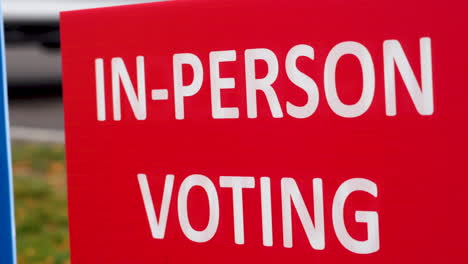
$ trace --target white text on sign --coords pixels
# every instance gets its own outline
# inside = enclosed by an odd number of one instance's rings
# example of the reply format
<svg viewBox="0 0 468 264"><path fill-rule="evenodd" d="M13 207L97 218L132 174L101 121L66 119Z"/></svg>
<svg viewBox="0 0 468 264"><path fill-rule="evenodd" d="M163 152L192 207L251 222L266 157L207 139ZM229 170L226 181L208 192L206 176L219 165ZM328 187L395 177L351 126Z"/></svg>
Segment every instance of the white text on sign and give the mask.
<svg viewBox="0 0 468 264"><path fill-rule="evenodd" d="M276 118L282 118L286 115L299 119L308 118L314 114L319 105L319 87L312 77L305 74L298 69L296 63L299 58L304 57L315 60L315 51L312 46L301 44L291 48L287 54L284 64L284 69L290 82L306 93L307 101L301 106L288 101L280 102L274 84L281 70L279 61L274 51L265 48L249 49L244 50L245 92L247 118L258 118L258 93L263 93L272 116ZM373 102L376 84L374 61L368 49L359 42L347 41L335 45L329 52L326 58L323 71L324 82L323 87L326 100L330 108L336 115L346 118L353 118L364 115ZM201 90L205 71L210 73L211 116L215 119L240 119L239 106L222 107L222 90L236 89L236 78L221 77L220 64L237 61L237 52L233 50L211 51L209 57L209 69L204 68L199 57L192 53L178 53L173 55L173 89L151 89L151 100L169 100L169 93L173 92L174 119L182 120L186 117L185 100L196 95ZM396 89L396 72L399 72L416 111L423 116L433 115L434 110L431 38L420 38L420 82L419 82L400 42L396 40L387 40L383 42L383 58L385 101L385 111L387 116L397 116ZM145 56L136 56L136 78L131 78L124 60L118 56L111 59L113 121L122 120L122 87L136 120L146 120L148 115L147 106ZM362 75L362 91L359 100L352 104L346 104L340 99L337 88L337 78L336 71L340 58L349 55L355 57L360 63ZM98 57L95 61L97 116L98 121L107 121L104 59ZM193 68L193 81L189 84L184 84L184 77L182 69L184 65ZM267 74L259 79L256 73L256 63L262 61L267 64ZM136 79L136 84L131 79Z"/></svg>
<svg viewBox="0 0 468 264"><path fill-rule="evenodd" d="M203 243L210 241L216 234L220 217L219 198L215 183L206 176L198 174L194 174L185 178L180 185L177 200L177 209L180 227L187 238L194 242ZM322 179L316 178L312 180L313 198L313 218L311 217L297 183L294 178L281 178L281 195L283 246L287 248L293 248L292 209L296 210L311 247L317 250L325 250L325 236L324 205ZM335 193L332 206L332 221L336 236L342 245L351 252L359 254L368 254L376 252L380 249L379 216L376 211L355 211L355 221L367 224L367 239L363 241L357 240L350 235L345 224L344 210L347 199L354 192L365 192L375 198L379 197L377 186L373 181L363 178L353 178L342 183ZM174 185L174 175L166 175L159 213L156 213L152 195L146 174L138 174L138 180L148 220L153 238L158 239L164 239ZM244 190L256 188L256 181L255 177L233 176L220 176L219 181L219 187L232 189L232 193L234 233L234 242L241 245L245 243L244 238L244 223L243 194ZM263 245L269 247L273 246L272 200L271 189L271 179L267 177L260 177L260 194L262 233ZM208 197L209 211L208 222L204 230L195 230L190 223L188 205L189 191L195 187L201 187ZM157 190L159 196L162 190Z"/></svg>

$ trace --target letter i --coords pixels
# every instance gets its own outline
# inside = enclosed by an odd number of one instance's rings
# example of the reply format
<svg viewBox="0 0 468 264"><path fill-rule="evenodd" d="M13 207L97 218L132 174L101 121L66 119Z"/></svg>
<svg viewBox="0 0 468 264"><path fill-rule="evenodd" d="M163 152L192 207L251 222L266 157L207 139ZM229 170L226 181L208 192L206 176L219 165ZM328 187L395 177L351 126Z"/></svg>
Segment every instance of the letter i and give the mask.
<svg viewBox="0 0 468 264"><path fill-rule="evenodd" d="M95 67L96 83L97 113L97 117L98 121L105 121L106 119L105 99L104 80L104 70L103 59L100 58L95 60Z"/></svg>
<svg viewBox="0 0 468 264"><path fill-rule="evenodd" d="M271 197L271 186L269 177L263 177L260 179L261 191L261 200L262 218L263 246L269 246L269 247L273 245L272 230L272 220Z"/></svg>

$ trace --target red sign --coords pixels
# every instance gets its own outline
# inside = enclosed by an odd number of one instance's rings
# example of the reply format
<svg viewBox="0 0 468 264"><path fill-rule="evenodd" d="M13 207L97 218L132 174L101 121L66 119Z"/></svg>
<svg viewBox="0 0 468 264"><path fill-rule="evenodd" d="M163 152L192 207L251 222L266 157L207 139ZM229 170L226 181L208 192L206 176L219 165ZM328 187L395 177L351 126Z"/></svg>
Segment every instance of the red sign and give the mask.
<svg viewBox="0 0 468 264"><path fill-rule="evenodd" d="M461 263L468 258L468 214L465 207L468 203L468 117L466 78L468 67L466 1L443 3L439 1L329 1L177 1L63 13L61 20L72 261L76 264L213 263Z"/></svg>

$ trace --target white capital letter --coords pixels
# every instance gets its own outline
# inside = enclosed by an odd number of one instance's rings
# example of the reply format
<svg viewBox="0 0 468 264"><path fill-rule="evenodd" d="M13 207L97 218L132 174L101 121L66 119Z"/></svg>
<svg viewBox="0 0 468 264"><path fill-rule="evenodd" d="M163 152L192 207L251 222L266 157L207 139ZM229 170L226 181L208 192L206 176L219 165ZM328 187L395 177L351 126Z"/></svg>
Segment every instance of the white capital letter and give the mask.
<svg viewBox="0 0 468 264"><path fill-rule="evenodd" d="M283 178L281 181L281 189L283 229L283 239L284 247L290 248L293 246L292 235L292 213L291 204L294 205L298 214L303 227L312 248L319 250L323 250L325 246L324 219L323 196L322 179L314 179L313 182L314 217L315 221L315 226L312 220L299 190L297 184L293 178Z"/></svg>
<svg viewBox="0 0 468 264"><path fill-rule="evenodd" d="M196 94L200 89L203 81L203 68L202 64L200 60L196 55L189 53L185 53L181 54L174 54L173 59L174 90L175 110L176 119L180 120L184 118L184 97L192 96ZM183 77L182 68L183 64L188 64L193 68L194 76L193 80L191 84L186 86L183 85Z"/></svg>
<svg viewBox="0 0 468 264"><path fill-rule="evenodd" d="M296 118L306 118L310 116L314 113L317 108L319 101L319 96L317 84L310 77L299 71L297 67L296 62L299 57L304 56L314 61L314 49L307 45L297 45L290 50L287 55L286 60L286 72L290 80L296 85L301 88L306 92L307 96L307 103L303 106L297 106L287 101L286 107L287 113L292 116Z"/></svg>
<svg viewBox="0 0 468 264"><path fill-rule="evenodd" d="M264 93L271 110L273 117L278 118L283 118L283 113L276 94L272 86L278 75L279 70L278 61L275 55L271 50L265 49L249 49L245 51L246 86L247 110L248 118L257 118L257 101L256 92L259 90ZM263 79L256 79L256 72L255 61L258 60L266 61L268 69L267 74Z"/></svg>
<svg viewBox="0 0 468 264"><path fill-rule="evenodd" d="M424 115L432 115L434 111L433 90L432 67L431 38L420 38L420 53L421 75L421 87L420 87L413 71L404 52L400 43L396 40L388 40L384 42L384 68L385 84L386 106L386 112L387 116L396 116L395 66L398 68L411 98L419 114Z"/></svg>
<svg viewBox="0 0 468 264"><path fill-rule="evenodd" d="M121 108L120 85L120 81L121 81L131 107L137 120L146 120L146 105L145 82L145 74L144 57L139 55L136 59L137 65L137 78L138 96L136 93L133 85L131 81L126 67L122 58L112 58L112 80L113 100L114 120L118 121L121 120Z"/></svg>
<svg viewBox="0 0 468 264"><path fill-rule="evenodd" d="M237 107L221 107L221 89L229 89L235 87L235 78L221 78L220 73L219 66L220 62L230 62L236 60L236 52L233 50L229 50L227 51L222 51L210 52L210 68L211 90L211 94L212 114L213 118L218 119L239 118L239 111Z"/></svg>
<svg viewBox="0 0 468 264"><path fill-rule="evenodd" d="M163 239L164 237L168 215L171 198L173 187L174 179L174 175L167 175L165 182L162 201L159 215L159 221L157 218L154 207L152 197L147 180L146 174L139 174L137 175L141 192L151 231L153 238L158 239Z"/></svg>
<svg viewBox="0 0 468 264"><path fill-rule="evenodd" d="M272 217L271 193L271 186L269 177L261 177L260 181L261 191L261 197L262 219L263 246L273 246L273 240Z"/></svg>
<svg viewBox="0 0 468 264"><path fill-rule="evenodd" d="M232 188L233 200L234 227L235 239L235 244L244 244L244 228L243 205L243 188L255 188L255 182L253 177L236 177L220 176L220 186L226 188Z"/></svg>
<svg viewBox="0 0 468 264"><path fill-rule="evenodd" d="M330 52L327 57L325 65L324 80L325 94L331 108L337 115L348 118L358 117L367 111L371 104L373 99L375 88L375 74L374 67L371 55L365 46L357 42L348 41L337 44ZM361 65L363 82L363 88L361 97L358 102L352 105L343 104L337 93L336 80L336 69L339 59L343 56L348 54L353 55L358 59Z"/></svg>
<svg viewBox="0 0 468 264"><path fill-rule="evenodd" d="M104 68L103 59L99 58L95 60L95 67L96 83L96 87L97 117L98 121L105 121L106 119L105 93L104 76Z"/></svg>
<svg viewBox="0 0 468 264"><path fill-rule="evenodd" d="M344 206L347 199L350 194L357 191L363 191L368 193L375 197L378 195L376 184L370 180L359 178L354 178L347 181L340 185L334 197L332 209L332 215L334 228L338 239L344 247L353 252L359 254L369 254L378 251L380 247L378 213L374 211L356 211L355 216L355 221L362 223L367 223L367 227L368 239L365 241L360 241L351 237L346 228L344 220Z"/></svg>
<svg viewBox="0 0 468 264"><path fill-rule="evenodd" d="M179 222L182 230L186 237L195 242L201 243L209 241L216 233L219 222L219 205L218 196L214 185L210 179L202 175L195 174L185 178L181 185L178 196L178 206ZM209 219L207 227L201 231L194 230L189 221L187 205L187 201L189 192L194 186L200 186L207 193L209 204Z"/></svg>

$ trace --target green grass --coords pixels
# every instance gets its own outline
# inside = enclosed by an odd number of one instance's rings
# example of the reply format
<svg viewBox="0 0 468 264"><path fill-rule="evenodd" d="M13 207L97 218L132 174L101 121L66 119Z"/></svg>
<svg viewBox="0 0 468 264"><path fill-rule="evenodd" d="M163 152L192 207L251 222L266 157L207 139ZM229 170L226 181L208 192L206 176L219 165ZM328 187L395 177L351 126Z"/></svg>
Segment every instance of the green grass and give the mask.
<svg viewBox="0 0 468 264"><path fill-rule="evenodd" d="M69 249L68 226L66 192L66 180L64 150L63 145L56 145L21 143L15 142L12 147L15 200L17 239L18 264L62 264L69 263Z"/></svg>

